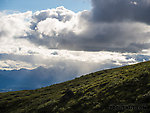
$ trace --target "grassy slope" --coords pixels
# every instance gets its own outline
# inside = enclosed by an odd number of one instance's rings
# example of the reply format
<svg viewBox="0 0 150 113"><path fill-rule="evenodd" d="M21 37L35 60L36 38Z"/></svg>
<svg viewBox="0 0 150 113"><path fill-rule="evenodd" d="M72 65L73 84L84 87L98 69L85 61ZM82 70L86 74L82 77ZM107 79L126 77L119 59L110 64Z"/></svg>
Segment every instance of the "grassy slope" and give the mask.
<svg viewBox="0 0 150 113"><path fill-rule="evenodd" d="M0 94L0 113L62 113L115 113L120 111L118 109L110 109L109 106L113 104L118 105L132 105L136 106L137 105L141 106L142 103L146 104L146 108L137 111L132 109L124 109L120 112L130 113L146 113L150 112L148 108L150 105L150 62L141 63L134 65L126 66L118 68L100 71L98 72L92 73L88 75L82 76L73 80L43 88L34 90L24 91L9 92Z"/></svg>

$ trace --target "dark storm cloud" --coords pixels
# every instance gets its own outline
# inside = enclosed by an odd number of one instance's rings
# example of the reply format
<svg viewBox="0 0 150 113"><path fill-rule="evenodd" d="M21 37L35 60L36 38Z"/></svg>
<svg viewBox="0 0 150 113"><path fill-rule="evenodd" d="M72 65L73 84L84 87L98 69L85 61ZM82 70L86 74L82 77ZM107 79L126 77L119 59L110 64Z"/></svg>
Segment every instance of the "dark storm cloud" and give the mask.
<svg viewBox="0 0 150 113"><path fill-rule="evenodd" d="M143 50L141 49L145 49L150 48L150 44L145 42L148 40L149 40L149 33L143 33L142 30L144 28L139 28L144 25L143 24L123 23L112 23L102 24L104 23L97 24L93 23L89 25L89 27L86 32L79 36L73 35L66 39L62 39L61 37L60 43L59 41L61 47L59 48L63 48L67 49L68 48L73 50L77 50L94 51L98 51L102 50L107 51L129 52L137 52Z"/></svg>
<svg viewBox="0 0 150 113"><path fill-rule="evenodd" d="M150 9L150 1L148 0L92 0L93 8L92 12L93 16L93 19L96 21L113 22L124 21L129 20L143 22L149 24L150 24L150 13L149 15Z"/></svg>

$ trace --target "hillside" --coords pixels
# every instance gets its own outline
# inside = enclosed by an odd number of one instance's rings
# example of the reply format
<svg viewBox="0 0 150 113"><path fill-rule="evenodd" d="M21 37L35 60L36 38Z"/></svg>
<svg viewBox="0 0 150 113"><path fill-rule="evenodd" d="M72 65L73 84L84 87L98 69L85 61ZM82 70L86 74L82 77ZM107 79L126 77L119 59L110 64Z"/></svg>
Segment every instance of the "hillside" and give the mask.
<svg viewBox="0 0 150 113"><path fill-rule="evenodd" d="M73 80L62 83L49 86L44 88L33 90L18 91L14 92L0 93L0 113L115 113L119 112L128 113L149 113L150 111L150 61L146 62L140 63L134 65L126 66L118 68L100 71L83 76L80 77Z"/></svg>

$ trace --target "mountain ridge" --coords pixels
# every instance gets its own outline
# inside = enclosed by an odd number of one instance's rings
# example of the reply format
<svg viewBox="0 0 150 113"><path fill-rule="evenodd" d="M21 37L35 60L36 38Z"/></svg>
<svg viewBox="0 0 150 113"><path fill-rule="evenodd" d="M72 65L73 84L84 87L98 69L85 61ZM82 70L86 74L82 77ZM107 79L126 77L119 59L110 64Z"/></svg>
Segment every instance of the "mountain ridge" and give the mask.
<svg viewBox="0 0 150 113"><path fill-rule="evenodd" d="M32 70L25 69L15 70L0 70L0 84L1 82L0 88L0 92L5 92L10 91L10 88L13 91L21 90L34 89L35 89L51 85L57 83L64 82L66 80L70 80L76 76L76 72L74 71L70 71L71 74L69 74L69 71L66 71L58 67L59 68L53 67L55 68L45 68L41 66ZM59 79L61 77L64 79ZM58 76L55 75L60 75L60 77Z"/></svg>

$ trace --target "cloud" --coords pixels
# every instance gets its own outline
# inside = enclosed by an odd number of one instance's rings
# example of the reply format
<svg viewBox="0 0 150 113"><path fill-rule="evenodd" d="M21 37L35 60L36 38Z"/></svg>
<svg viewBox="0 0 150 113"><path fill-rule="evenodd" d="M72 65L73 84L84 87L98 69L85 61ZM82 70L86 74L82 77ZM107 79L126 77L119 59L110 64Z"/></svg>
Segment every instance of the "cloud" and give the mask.
<svg viewBox="0 0 150 113"><path fill-rule="evenodd" d="M33 12L29 11L24 13L20 13L8 14L2 13L0 19L0 38L12 38L22 36L24 36L29 29L30 23L27 21L29 20L31 15L33 14L31 13Z"/></svg>
<svg viewBox="0 0 150 113"><path fill-rule="evenodd" d="M114 12L110 12L112 15L107 14L112 17L105 17L105 11L112 11L109 6L111 2L118 7L112 8L116 11L119 11L119 4L123 4L123 0L118 0L114 2L110 0L106 1L101 0L99 1L93 0L93 10L89 11L84 11L76 13L67 9L62 6L55 9L50 9L38 11L34 13L31 12L10 14L6 15L2 14L1 21L0 37L1 43L8 42L15 43L20 43L21 46L23 41L31 43L27 45L43 46L50 49L60 49L80 51L105 51L128 52L139 52L144 49L148 49L150 48L149 44L150 40L149 41L150 33L150 26L144 19L140 21L133 19L128 16L122 17L122 14L127 14L122 12L113 15L113 13ZM130 2L126 0L123 7L130 10L130 7L127 5L137 5L134 3L145 5L146 0L143 2L134 1ZM142 15L138 10L135 14L140 15L137 19L143 16ZM107 6L98 8L97 4ZM112 20L107 21L107 19L101 19L103 18L107 18ZM17 39L20 42L16 42ZM99 17L99 12L101 12ZM144 17L148 19L148 17ZM120 20L118 19L120 16ZM134 16L134 12L133 15Z"/></svg>
<svg viewBox="0 0 150 113"><path fill-rule="evenodd" d="M97 4L93 5L93 9L90 13L90 11L84 11L76 13L73 12L64 8L65 7L60 7L55 9L39 11L33 14L34 26L35 26L33 30L34 31L29 32L27 36L23 37L29 39L29 41L38 45L46 46L47 48L54 49L61 49L81 51L102 51L100 50L106 51L129 52L138 52L144 49L148 49L149 47L149 42L150 30L149 32L150 27L147 23L147 22L143 20L139 21L133 19L129 17L128 19L122 17L123 12L119 13L117 13L118 17L115 18L115 15L108 15L113 17L111 22L106 19L102 20L101 18L105 17L105 11L110 10L111 10L109 6L109 2L114 2L110 0L106 2L102 0L100 0L101 2L93 0L93 4ZM98 4L103 5L103 4L107 6L104 10L96 6ZM98 17L95 11L104 13L104 17L102 14L99 18L99 15ZM119 8L119 4L123 0L119 0L121 1L115 2L118 7ZM136 18L139 18L143 15L139 14L140 16ZM130 7L123 6L128 9ZM95 21L95 19L99 20L100 21ZM116 11L119 11L119 9L116 9ZM148 19L150 17L144 17ZM120 20L116 19L119 18L120 16ZM110 17L107 18L111 19Z"/></svg>
<svg viewBox="0 0 150 113"><path fill-rule="evenodd" d="M83 44L84 50L98 51L101 50L110 51L129 52L137 52L143 50L141 49L145 49L149 48L149 32L145 31L150 28L148 25L142 23L130 22L115 22L112 23L93 23L89 24L89 28L84 35L85 39L84 37L85 40L80 40L79 42ZM80 44L79 48L81 46Z"/></svg>
<svg viewBox="0 0 150 113"><path fill-rule="evenodd" d="M150 1L148 0L92 0L93 9L92 12L94 21L112 22L125 21L132 21L143 22L149 24L150 24L150 19L149 21L150 15L149 17L150 5Z"/></svg>

